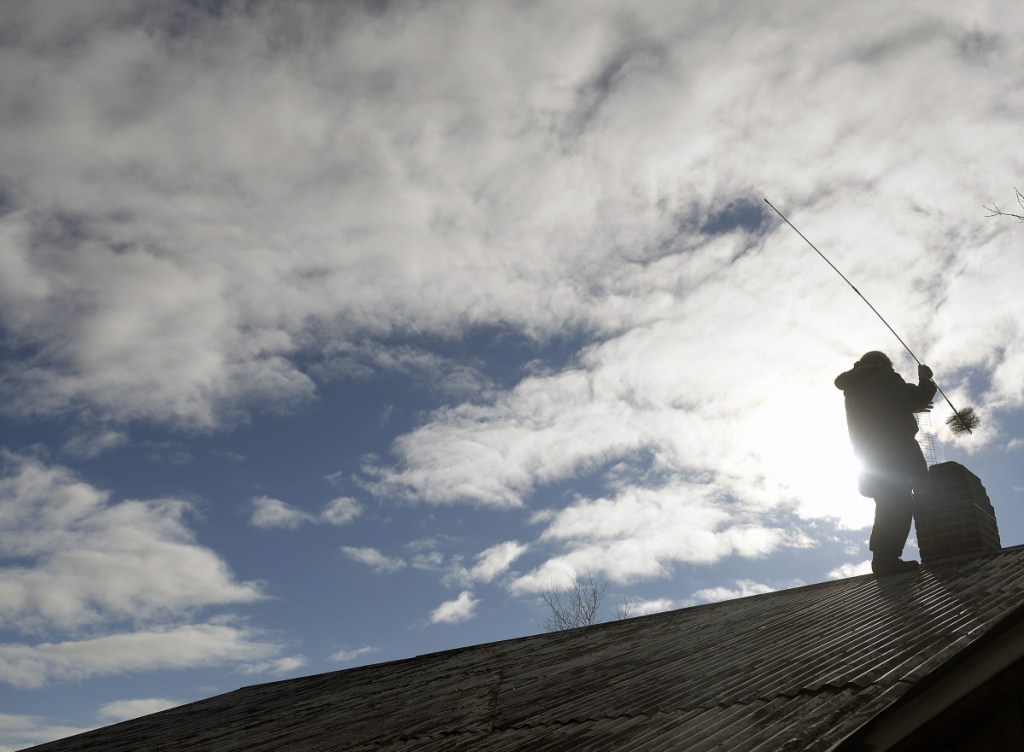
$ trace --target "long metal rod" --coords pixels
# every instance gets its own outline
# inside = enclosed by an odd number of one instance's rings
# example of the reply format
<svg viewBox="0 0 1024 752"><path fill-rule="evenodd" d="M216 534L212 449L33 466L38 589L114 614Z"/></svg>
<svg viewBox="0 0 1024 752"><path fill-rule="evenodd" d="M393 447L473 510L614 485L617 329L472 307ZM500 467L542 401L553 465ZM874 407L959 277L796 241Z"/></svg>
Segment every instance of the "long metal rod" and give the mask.
<svg viewBox="0 0 1024 752"><path fill-rule="evenodd" d="M795 226L765 197L764 200L772 210L804 240L857 294L861 298L892 333L919 365L923 364L899 335L878 311L846 276ZM945 400L954 414L959 414L950 400L934 380L932 380L939 392Z"/></svg>

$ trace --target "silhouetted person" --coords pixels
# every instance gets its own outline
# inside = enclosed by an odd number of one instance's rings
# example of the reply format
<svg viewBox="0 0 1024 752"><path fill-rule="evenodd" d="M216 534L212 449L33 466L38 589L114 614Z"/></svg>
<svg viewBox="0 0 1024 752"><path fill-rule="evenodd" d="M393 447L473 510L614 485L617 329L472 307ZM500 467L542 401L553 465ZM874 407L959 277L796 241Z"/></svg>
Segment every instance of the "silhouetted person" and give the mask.
<svg viewBox="0 0 1024 752"><path fill-rule="evenodd" d="M919 564L915 561L903 561L901 557L911 526L915 494L918 498L926 491L928 476L927 464L915 437L918 427L913 413L928 411L937 387L931 380L932 370L923 364L918 367L919 385L908 384L893 369L891 361L884 353L873 351L867 353L848 371L835 378L835 385L844 392L848 429L852 445L862 464L859 486L860 493L875 500L875 517L869 545L873 554L872 571L879 576L912 570Z"/></svg>

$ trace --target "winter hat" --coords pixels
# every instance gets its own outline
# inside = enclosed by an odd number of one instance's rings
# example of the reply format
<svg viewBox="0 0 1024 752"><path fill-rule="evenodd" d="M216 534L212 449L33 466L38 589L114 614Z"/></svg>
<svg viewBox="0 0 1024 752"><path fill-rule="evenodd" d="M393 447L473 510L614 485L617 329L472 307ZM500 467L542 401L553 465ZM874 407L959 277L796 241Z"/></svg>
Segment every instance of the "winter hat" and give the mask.
<svg viewBox="0 0 1024 752"><path fill-rule="evenodd" d="M855 367L866 366L870 366L892 368L892 363L888 356L879 351L869 351L862 356L854 365Z"/></svg>

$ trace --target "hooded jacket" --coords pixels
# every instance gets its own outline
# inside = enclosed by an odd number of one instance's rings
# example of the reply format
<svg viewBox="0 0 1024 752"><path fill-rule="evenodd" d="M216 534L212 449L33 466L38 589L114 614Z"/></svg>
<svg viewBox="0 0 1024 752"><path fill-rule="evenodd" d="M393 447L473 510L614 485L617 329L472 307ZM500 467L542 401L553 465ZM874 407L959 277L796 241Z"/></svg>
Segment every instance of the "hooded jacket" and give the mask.
<svg viewBox="0 0 1024 752"><path fill-rule="evenodd" d="M917 385L905 382L902 377L887 365L861 364L835 378L835 386L844 392L849 435L855 451L870 464L890 464L884 460L889 455L903 455L898 449L907 445L907 441L913 441L918 429L914 413L927 408L937 390L935 384L929 380Z"/></svg>

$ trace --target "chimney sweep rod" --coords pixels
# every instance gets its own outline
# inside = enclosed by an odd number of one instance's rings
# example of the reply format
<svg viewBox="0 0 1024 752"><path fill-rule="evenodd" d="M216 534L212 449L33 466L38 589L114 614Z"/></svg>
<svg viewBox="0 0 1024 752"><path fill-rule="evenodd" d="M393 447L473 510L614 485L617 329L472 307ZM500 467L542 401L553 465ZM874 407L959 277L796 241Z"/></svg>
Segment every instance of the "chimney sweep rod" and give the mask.
<svg viewBox="0 0 1024 752"><path fill-rule="evenodd" d="M772 210L804 240L854 291L868 306L897 339L919 365L923 364L899 335L878 311L856 287L828 258L765 197L764 200ZM947 422L954 434L972 433L972 429L980 425L980 420L976 415L972 407L966 407L961 411L956 409L948 397L936 383L932 380L939 392L946 401L952 411L953 415Z"/></svg>

